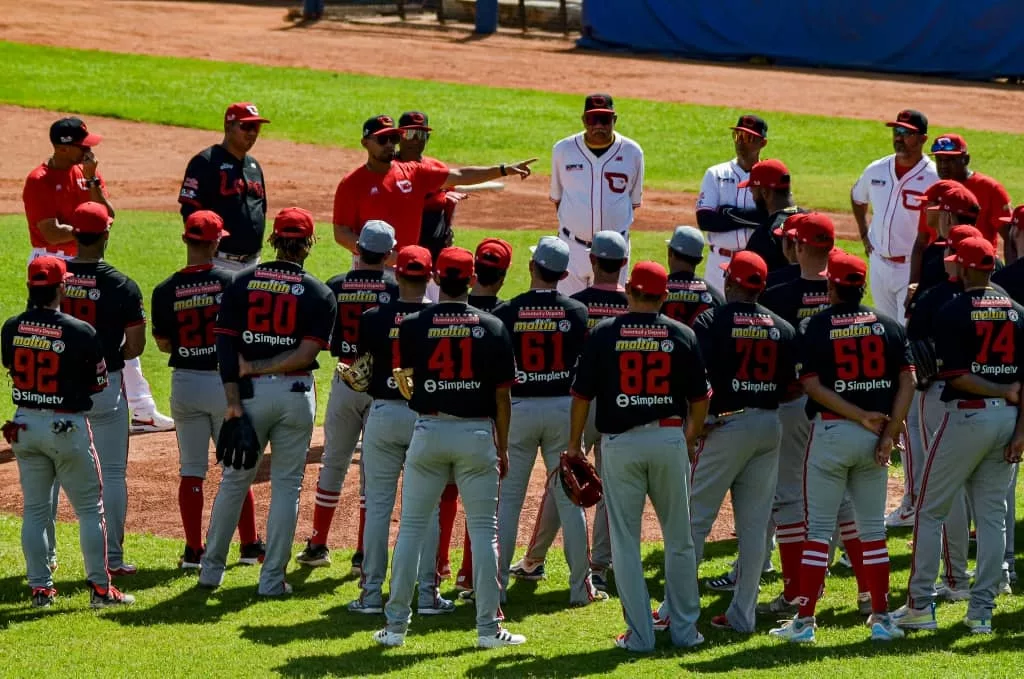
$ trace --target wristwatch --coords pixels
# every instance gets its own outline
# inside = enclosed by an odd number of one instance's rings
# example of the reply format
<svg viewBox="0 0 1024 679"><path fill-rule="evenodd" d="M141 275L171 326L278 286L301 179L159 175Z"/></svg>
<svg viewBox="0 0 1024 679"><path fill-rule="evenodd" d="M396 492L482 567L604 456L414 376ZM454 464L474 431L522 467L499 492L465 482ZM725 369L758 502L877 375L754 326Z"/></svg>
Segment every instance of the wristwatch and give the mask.
<svg viewBox="0 0 1024 679"><path fill-rule="evenodd" d="M100 186L101 182L98 177L93 177L85 181L87 187L96 187Z"/></svg>

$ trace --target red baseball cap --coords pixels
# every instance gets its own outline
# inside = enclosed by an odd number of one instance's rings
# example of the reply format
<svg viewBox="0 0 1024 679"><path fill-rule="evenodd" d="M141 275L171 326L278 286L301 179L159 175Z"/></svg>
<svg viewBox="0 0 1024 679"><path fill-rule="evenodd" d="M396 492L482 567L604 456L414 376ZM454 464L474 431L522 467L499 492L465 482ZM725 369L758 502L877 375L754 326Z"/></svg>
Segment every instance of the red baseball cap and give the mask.
<svg viewBox="0 0 1024 679"><path fill-rule="evenodd" d="M737 184L737 188L744 188L750 186L758 186L771 189L790 188L790 174L788 168L778 159L768 159L754 164L750 171L748 179Z"/></svg>
<svg viewBox="0 0 1024 679"><path fill-rule="evenodd" d="M787 217L779 227L773 229L772 233L777 237L785 237L795 241L796 226L800 220L808 213L798 212Z"/></svg>
<svg viewBox="0 0 1024 679"><path fill-rule="evenodd" d="M223 227L223 219L216 213L209 210L199 210L192 213L187 217L184 227L184 235L188 240L198 242L212 242L230 235Z"/></svg>
<svg viewBox="0 0 1024 679"><path fill-rule="evenodd" d="M966 140L962 136L955 134L943 134L935 139L931 148L932 155L961 155L969 153Z"/></svg>
<svg viewBox="0 0 1024 679"><path fill-rule="evenodd" d="M981 231L975 227L970 225L957 225L951 229L946 241L936 241L934 245L943 245L954 250L959 243L968 238L979 237L983 237Z"/></svg>
<svg viewBox="0 0 1024 679"><path fill-rule="evenodd" d="M1024 225L1024 203L1014 209L1010 217L999 217L1000 222L1008 224L1013 227L1019 227Z"/></svg>
<svg viewBox="0 0 1024 679"><path fill-rule="evenodd" d="M768 271L767 266L763 258L755 252L744 250L735 254L732 259L719 265L725 272L725 277L745 288L753 290L763 290L766 284Z"/></svg>
<svg viewBox="0 0 1024 679"><path fill-rule="evenodd" d="M969 237L959 242L956 246L956 252L944 258L945 262L955 262L967 268L982 271L992 271L995 267L995 250L993 244L983 237Z"/></svg>
<svg viewBox="0 0 1024 679"><path fill-rule="evenodd" d="M396 265L396 273L407 278L429 278L433 264L430 251L422 246L411 245L402 248L398 253Z"/></svg>
<svg viewBox="0 0 1024 679"><path fill-rule="evenodd" d="M469 280L474 274L474 254L462 247L447 247L440 252L434 270L443 278L462 280Z"/></svg>
<svg viewBox="0 0 1024 679"><path fill-rule="evenodd" d="M314 219L310 211L297 207L288 207L279 211L274 220L273 229L273 234L287 238L310 238L314 233Z"/></svg>
<svg viewBox="0 0 1024 679"><path fill-rule="evenodd" d="M480 242L476 249L475 256L475 261L477 265L488 265L499 269L506 272L510 266L512 255L512 246L507 242L498 238L487 238Z"/></svg>
<svg viewBox="0 0 1024 679"><path fill-rule="evenodd" d="M70 219L70 223L75 233L96 234L107 232L113 221L105 205L90 200L76 207Z"/></svg>
<svg viewBox="0 0 1024 679"><path fill-rule="evenodd" d="M865 262L858 257L834 248L830 253L826 270L819 273L836 285L844 286L859 287L864 285L866 281L867 267Z"/></svg>
<svg viewBox="0 0 1024 679"><path fill-rule="evenodd" d="M28 268L28 286L33 287L45 287L58 285L69 277L66 266L66 262L61 258L47 255L38 257L30 262Z"/></svg>
<svg viewBox="0 0 1024 679"><path fill-rule="evenodd" d="M835 242L835 227L833 221L825 214L818 212L811 212L801 215L802 219L796 220L791 229L789 226L790 220L787 220L787 235L791 237L798 242L816 247L832 249Z"/></svg>
<svg viewBox="0 0 1024 679"><path fill-rule="evenodd" d="M974 194L965 187L955 181L952 186L944 186L931 196L926 195L934 205L929 205L926 210L935 211L946 211L958 215L975 216L979 214L980 206Z"/></svg>
<svg viewBox="0 0 1024 679"><path fill-rule="evenodd" d="M632 290L654 296L660 296L666 294L668 275L666 269L659 263L652 261L640 261L633 268L627 286Z"/></svg>
<svg viewBox="0 0 1024 679"><path fill-rule="evenodd" d="M271 121L260 115L256 105L250 102L239 102L230 105L225 112L224 123L237 122L251 122L268 123Z"/></svg>

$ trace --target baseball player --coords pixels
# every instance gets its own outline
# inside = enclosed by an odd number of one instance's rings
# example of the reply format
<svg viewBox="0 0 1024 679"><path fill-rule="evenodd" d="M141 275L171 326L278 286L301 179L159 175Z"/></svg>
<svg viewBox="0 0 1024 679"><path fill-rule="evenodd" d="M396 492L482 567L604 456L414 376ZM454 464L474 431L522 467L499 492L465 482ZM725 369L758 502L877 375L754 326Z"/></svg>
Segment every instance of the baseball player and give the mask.
<svg viewBox="0 0 1024 679"><path fill-rule="evenodd" d="M368 393L354 391L335 371L324 419L324 445L317 485L312 532L305 549L295 558L299 563L311 567L329 566L331 562L327 545L331 523L339 502L342 490L372 399ZM361 229L357 247L359 257L353 270L328 279L327 284L336 301L338 319L331 338L331 354L337 358L339 365L349 365L356 359L361 315L364 311L397 299L399 290L392 274L385 270L384 263L395 247L395 231L389 224L375 219ZM352 561L353 572L357 574L361 568L363 527L366 509L361 502L358 547Z"/></svg>
<svg viewBox="0 0 1024 679"><path fill-rule="evenodd" d="M226 404L218 373L214 330L223 292L232 281L232 273L214 265L214 257L221 239L227 235L220 216L209 210L198 210L188 215L182 237L187 249L186 266L157 285L152 294L152 333L159 350L170 355L168 365L172 368L171 407L175 419L181 477L178 490L178 501L186 543L179 565L182 569L198 569L203 552L202 521L204 500L203 486L207 471L211 439L217 441ZM240 541L240 563L254 566L263 555L264 547L257 533L253 494L251 489L244 499L238 525Z"/></svg>
<svg viewBox="0 0 1024 679"><path fill-rule="evenodd" d="M923 212L922 224L919 226L918 241L925 244L916 254L917 276L909 285L909 297L947 279L944 262L945 250L944 243L935 240L948 238L949 229L958 224L969 224L973 226L977 223L980 210L977 198L970 190L954 180L939 180L926 190L924 200L928 206Z"/></svg>
<svg viewBox="0 0 1024 679"><path fill-rule="evenodd" d="M257 107L248 101L230 104L225 112L223 124L224 134L222 141L203 150L189 161L180 190L178 200L183 221L196 210L211 210L221 217L229 234L222 238L215 258L216 266L235 272L259 263L265 228L267 205L266 184L261 166L249 153L257 141L262 125L271 122L261 115Z"/></svg>
<svg viewBox="0 0 1024 679"><path fill-rule="evenodd" d="M475 184L514 174L524 179L531 175L530 166L537 158L514 163L483 167L452 168L441 162L404 162L395 159L395 148L403 137L392 118L386 115L378 115L363 122L362 143L367 152L367 161L344 176L337 187L334 199L333 224L335 242L357 255L358 232L368 220L384 220L394 228L398 248L419 243L422 217L427 196L454 185Z"/></svg>
<svg viewBox="0 0 1024 679"><path fill-rule="evenodd" d="M628 310L628 300L623 286L619 284L621 270L628 263L628 245L623 236L614 231L600 231L595 236L590 253L594 284L571 297L587 306L587 325L589 331L604 319L625 314ZM545 578L545 562L547 553L561 526L550 486L546 486L529 545L523 558L511 567L510 574L518 579L539 580ZM611 550L606 506L603 499L596 504L592 532L590 563L594 588L602 592L607 591L607 571L611 566ZM594 412L592 409L584 434L584 451L594 449L595 467L599 468L601 459L599 434L594 424Z"/></svg>
<svg viewBox="0 0 1024 679"><path fill-rule="evenodd" d="M500 485L498 527L500 563L499 572L502 588L506 589L523 505L539 447L544 462L560 522L563 528L565 557L570 569L570 604L579 607L609 596L595 590L590 579L589 552L586 519L582 508L574 504L556 479L560 456L568 447L568 422L565 416L570 401L569 392L573 371L587 333L586 306L556 291L557 284L569 274L570 246L558 237L547 236L539 240L530 263L530 290L514 298L495 311L495 315L503 322L513 341L518 369L515 383L512 388L512 418L510 428L508 473Z"/></svg>
<svg viewBox="0 0 1024 679"><path fill-rule="evenodd" d="M435 266L435 279L440 288L440 303L404 318L399 328L399 364L411 372L410 408L418 413L404 468L400 528L393 557L389 599L385 607L387 626L373 634L374 641L385 646L403 645L411 616L410 607L417 567L427 526L449 479L454 477L463 501L472 538L478 647L489 648L525 644L526 638L500 627L500 584L498 579L497 514L499 479L505 475L509 465L508 448L511 395L510 390L516 376L515 354L508 332L498 319L466 304L473 277L474 254L465 249L451 247L442 251Z"/></svg>
<svg viewBox="0 0 1024 679"><path fill-rule="evenodd" d="M709 254L706 273L710 285L720 293L724 285L721 264L727 261L737 252L744 249L753 231L766 217L755 203L749 187L740 188L739 184L749 178L749 173L758 161L761 151L768 143L768 125L763 119L755 115L747 114L740 116L736 125L731 128L736 156L732 160L712 166L704 174L696 208L697 223L701 231L707 232Z"/></svg>
<svg viewBox="0 0 1024 679"><path fill-rule="evenodd" d="M86 202L96 202L105 206L111 218L115 215L93 149L103 140L102 136L88 131L84 122L77 117L61 118L51 125L49 135L54 150L52 156L29 174L24 185L23 200L32 247L29 260L48 253L68 260L78 252L70 219L75 208ZM168 431L174 428L173 420L158 411L149 387L137 358L126 361L122 376L132 417L130 433Z"/></svg>
<svg viewBox="0 0 1024 679"><path fill-rule="evenodd" d="M654 261L635 264L627 286L630 312L602 322L590 333L573 382L569 454L580 456L591 400L597 400L596 426L601 434L601 472L608 515L617 588L628 630L616 638L618 648L646 653L655 649L653 620L640 552L640 527L645 500L649 496L657 514L665 542L665 609L674 646L693 647L704 641L695 624L700 612L694 549L690 528L688 466L681 453L685 446L691 455L706 415L711 391L693 330L658 313L667 295L668 272Z"/></svg>
<svg viewBox="0 0 1024 679"><path fill-rule="evenodd" d="M789 323L756 302L766 283L768 269L764 260L754 252L740 251L726 265L726 305L703 312L693 326L707 367L713 394L710 407L711 416L691 468L690 518L697 564L701 563L705 543L727 492L731 492L738 542L737 579L732 601L726 613L711 619L714 627L749 634L755 630L755 611L774 494L773 484L764 482L777 477L780 424L775 412L794 381L795 332Z"/></svg>
<svg viewBox="0 0 1024 679"><path fill-rule="evenodd" d="M1014 464L1019 463L1024 445L1024 419L1020 415L1021 372L1019 348L1024 340L1024 309L1004 293L992 288L989 280L995 264L995 247L985 238L967 238L956 245L956 252L947 259L955 263L965 291L941 307L942 331L935 336L940 378L946 382L941 397L947 409L931 444L918 502L907 604L892 615L901 627L911 629L937 629L934 604L941 526L964 483L975 516L977 536L977 567L964 624L975 634L991 634L995 595L1001 579L1005 540L1005 500Z"/></svg>
<svg viewBox="0 0 1024 679"><path fill-rule="evenodd" d="M895 320L862 304L868 267L861 259L838 250L830 255L826 271L831 306L801 325L797 371L808 395L807 412L812 419L805 460L805 475L807 531L800 563L799 609L795 617L769 633L796 644L815 642L815 608L823 589L829 558L829 548L840 506L847 491L854 505L863 553L863 568L870 593L872 613L868 620L872 640L893 640L904 635L888 612L889 562L883 518L886 500L887 464L911 403L915 383L912 357L902 326Z"/></svg>
<svg viewBox="0 0 1024 679"><path fill-rule="evenodd" d="M791 180L788 168L780 160L770 159L757 162L751 170L748 178L738 184L739 188L749 188L756 207L767 218L754 229L747 242L746 249L756 253L764 259L770 273L788 266L789 262L783 251L783 238L779 235L786 220L792 215L806 211L795 204L791 190Z"/></svg>
<svg viewBox="0 0 1024 679"><path fill-rule="evenodd" d="M109 573L114 576L135 574L137 568L123 561L123 544L128 495L126 478L129 426L129 413L123 390L122 371L126 361L140 356L146 343L145 315L142 295L137 284L104 260L112 220L105 206L96 202L86 202L76 207L70 219L77 245L77 254L67 265L69 275L61 305L62 311L88 323L97 329L109 375L106 387L93 397L93 406L87 415L102 472L102 492L106 516Z"/></svg>
<svg viewBox="0 0 1024 679"><path fill-rule="evenodd" d="M783 255L787 261L787 265L775 270L770 270L767 278L766 289L801 278L801 269L796 257L796 248L795 231L789 230L784 222L773 230L773 235L778 239Z"/></svg>
<svg viewBox="0 0 1024 679"><path fill-rule="evenodd" d="M63 259L45 254L33 260L28 267L28 310L4 322L0 339L3 366L9 373L13 385L12 399L16 408L14 418L3 426L3 434L16 457L24 500L22 542L33 607L50 608L57 595L49 565L47 528L51 520L51 491L55 481L62 485L76 513L92 608L100 608L134 603L134 597L120 592L111 582L107 562L107 541L100 467L85 414L92 408L92 396L106 389L107 375L102 349L94 327L59 311L68 274Z"/></svg>
<svg viewBox="0 0 1024 679"><path fill-rule="evenodd" d="M245 496L256 478L266 444L274 449L270 469L271 497L267 527L266 553L260 575L258 593L267 597L288 594L293 590L285 580L298 514L299 497L315 415L315 395L312 375L319 352L329 346L338 310L333 291L302 268L315 240L313 214L295 207L282 209L275 217L269 242L276 252L276 258L239 273L223 294L215 332L218 364L227 403L224 420L248 416L259 440L260 450L252 468L225 466L210 519L206 549L202 557L199 586L216 589L223 579L227 553Z"/></svg>
<svg viewBox="0 0 1024 679"><path fill-rule="evenodd" d="M400 476L412 437L416 416L400 393L392 369L398 367L398 343L399 327L404 317L426 308L425 292L433 268L429 250L420 246L408 246L399 253L395 269L399 291L399 298L363 313L360 323L358 353L372 357L374 367L367 393L374 399L366 420L361 461L365 490L366 513L360 597L348 604L348 611L370 614L383 613L382 589L387 569L388 544L391 521ZM434 516L429 522L419 561L418 590L418 614L435 615L455 612L455 605L438 594L435 577L438 520Z"/></svg>
<svg viewBox="0 0 1024 679"><path fill-rule="evenodd" d="M585 98L582 120L585 130L558 141L553 147L551 180L549 197L555 206L559 224L558 235L570 248L569 274L557 287L565 295L575 294L592 283L590 262L588 253L596 231L615 230L628 239L635 211L641 206L645 166L643 149L636 142L614 131L617 118L612 97L607 94L591 94Z"/></svg>
<svg viewBox="0 0 1024 679"><path fill-rule="evenodd" d="M895 121L886 123L892 129L894 154L879 159L868 166L851 190L852 209L870 265L870 286L874 302L879 312L891 318L902 319L910 279L912 251L921 211L924 207L923 196L928 187L939 179L935 164L922 153L927 138L928 122L924 114L915 110L907 109L899 112ZM868 219L869 207L871 212L870 225Z"/></svg>
<svg viewBox="0 0 1024 679"><path fill-rule="evenodd" d="M669 275L667 300L661 311L664 315L690 326L698 315L710 308L720 306L726 302L719 288L712 287L708 281L697 276L695 271L703 257L704 238L699 230L691 226L678 226L675 230L671 239L666 242L668 246L667 260Z"/></svg>

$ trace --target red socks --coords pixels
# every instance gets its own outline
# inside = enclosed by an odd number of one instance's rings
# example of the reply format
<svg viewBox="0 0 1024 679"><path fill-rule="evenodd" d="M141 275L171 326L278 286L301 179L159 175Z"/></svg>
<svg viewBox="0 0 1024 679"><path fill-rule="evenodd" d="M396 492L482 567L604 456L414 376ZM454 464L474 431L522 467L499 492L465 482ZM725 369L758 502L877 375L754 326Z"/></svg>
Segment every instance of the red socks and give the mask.
<svg viewBox="0 0 1024 679"><path fill-rule="evenodd" d="M471 541L467 525L465 531L463 554L462 563L456 580L457 584L465 584L468 588L473 588L473 562Z"/></svg>
<svg viewBox="0 0 1024 679"><path fill-rule="evenodd" d="M875 541L863 541L862 546L862 567L868 590L871 595L873 613L886 613L888 609L890 562L885 540L877 540Z"/></svg>
<svg viewBox="0 0 1024 679"><path fill-rule="evenodd" d="M776 526L776 538L780 555L781 566L784 583L783 595L786 601L793 602L800 594L800 571L806 528L804 523Z"/></svg>
<svg viewBox="0 0 1024 679"><path fill-rule="evenodd" d="M359 517L358 534L357 547L356 551L359 553L363 553L363 543L366 512L366 499L364 495L360 495L360 504Z"/></svg>
<svg viewBox="0 0 1024 679"><path fill-rule="evenodd" d="M448 484L442 495L439 507L439 538L436 567L439 572L445 566L449 566L449 552L451 539L458 506L458 490L456 484Z"/></svg>
<svg viewBox="0 0 1024 679"><path fill-rule="evenodd" d="M203 490L203 479L198 477L181 477L179 484L178 499L182 523L185 535L186 546L197 552L203 548L202 536L202 521L204 501Z"/></svg>
<svg viewBox="0 0 1024 679"><path fill-rule="evenodd" d="M814 615L816 604L822 593L828 565L829 553L829 541L805 540L804 544L799 573L800 587L800 594L799 617L808 617Z"/></svg>
<svg viewBox="0 0 1024 679"><path fill-rule="evenodd" d="M340 492L333 492L324 490L318 485L316 489L313 522L313 528L311 542L318 545L326 545L334 514L340 499Z"/></svg>
<svg viewBox="0 0 1024 679"><path fill-rule="evenodd" d="M258 539L258 534L256 524L254 496L252 489L250 487L243 501L238 526L238 530L240 542L243 545L255 543Z"/></svg>
<svg viewBox="0 0 1024 679"><path fill-rule="evenodd" d="M864 593L869 591L869 582L866 576L864 566L863 546L859 538L857 527L855 521L839 525L841 539L844 546L857 582L858 593Z"/></svg>

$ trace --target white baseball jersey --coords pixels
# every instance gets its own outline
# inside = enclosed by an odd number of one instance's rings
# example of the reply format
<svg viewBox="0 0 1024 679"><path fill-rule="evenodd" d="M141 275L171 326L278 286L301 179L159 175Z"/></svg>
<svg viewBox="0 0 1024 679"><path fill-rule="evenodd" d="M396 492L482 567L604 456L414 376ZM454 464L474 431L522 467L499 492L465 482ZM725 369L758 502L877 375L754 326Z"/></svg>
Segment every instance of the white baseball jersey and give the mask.
<svg viewBox="0 0 1024 679"><path fill-rule="evenodd" d="M696 210L715 210L723 206L735 207L744 210L750 210L756 207L749 188L738 188L739 183L748 179L750 173L743 169L735 159L707 168L701 184L701 189L696 205ZM747 229L738 229L726 232L708 232L704 235L711 246L735 250L743 249L754 227Z"/></svg>
<svg viewBox="0 0 1024 679"><path fill-rule="evenodd" d="M852 188L851 195L853 202L870 205L872 214L867 235L873 249L883 257L910 257L917 235L920 213L925 207L923 198L926 190L939 179L935 164L928 156L924 156L913 168L898 179L895 172L895 155L889 155L870 164Z"/></svg>
<svg viewBox="0 0 1024 679"><path fill-rule="evenodd" d="M642 149L636 142L616 132L611 146L599 158L584 143L584 133L580 132L557 142L553 147L550 192L550 199L558 204L557 216L561 227L580 239L591 241L595 233L602 230L628 231L634 219L634 209L641 205L644 173L644 158Z"/></svg>

